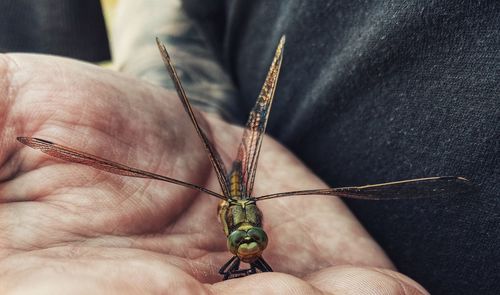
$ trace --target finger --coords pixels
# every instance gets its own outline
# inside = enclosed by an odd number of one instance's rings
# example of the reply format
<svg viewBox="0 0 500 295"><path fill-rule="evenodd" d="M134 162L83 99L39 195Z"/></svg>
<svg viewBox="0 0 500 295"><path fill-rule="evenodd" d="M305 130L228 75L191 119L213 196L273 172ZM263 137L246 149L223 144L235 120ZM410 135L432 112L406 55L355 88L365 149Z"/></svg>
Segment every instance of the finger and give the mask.
<svg viewBox="0 0 500 295"><path fill-rule="evenodd" d="M15 254L0 260L0 294L14 293L19 294L145 294L207 294L207 287L182 269L187 269L185 261L166 255L161 255L146 251L115 248L74 247L58 247L51 249L20 253Z"/></svg>
<svg viewBox="0 0 500 295"><path fill-rule="evenodd" d="M358 295L367 294L373 295L420 294L429 294L424 288L414 281L407 277L399 273L389 270L384 269L353 267L352 266L343 266L339 267L334 267L320 271L309 276L304 280L293 276L281 273L269 273L254 275L248 277L221 282L213 285L213 291L217 294L232 294L247 293L251 292L257 294L354 294Z"/></svg>
<svg viewBox="0 0 500 295"><path fill-rule="evenodd" d="M225 281L212 285L212 289L213 293L222 295L245 294L319 294L324 294L324 292L305 281L296 277L282 273L265 273L263 274L258 274L236 279Z"/></svg>
<svg viewBox="0 0 500 295"><path fill-rule="evenodd" d="M330 292L334 294L374 294L378 295L387 294L429 294L421 285L403 274L391 270L378 268L368 268L349 266L339 266L322 270L307 277L306 281L317 288L321 290Z"/></svg>

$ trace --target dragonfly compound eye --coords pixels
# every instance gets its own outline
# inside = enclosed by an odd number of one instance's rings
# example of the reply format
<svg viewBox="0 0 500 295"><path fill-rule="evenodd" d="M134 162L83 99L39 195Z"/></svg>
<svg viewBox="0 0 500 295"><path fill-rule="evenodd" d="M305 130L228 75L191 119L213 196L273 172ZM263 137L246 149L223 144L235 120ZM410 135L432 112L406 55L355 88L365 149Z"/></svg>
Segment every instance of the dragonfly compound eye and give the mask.
<svg viewBox="0 0 500 295"><path fill-rule="evenodd" d="M237 254L237 251L239 246L244 240L247 235L248 234L244 231L240 230L236 230L229 235L227 239L228 248L233 254Z"/></svg>
<svg viewBox="0 0 500 295"><path fill-rule="evenodd" d="M268 239L266 234L261 227L252 227L245 232L246 236L242 242L237 248L237 252L235 253L242 261L247 263L251 263L260 257L264 249L266 248Z"/></svg>
<svg viewBox="0 0 500 295"><path fill-rule="evenodd" d="M265 249L267 245L268 239L267 235L263 229L259 227L253 227L247 231L247 234L256 242L260 245L260 248Z"/></svg>

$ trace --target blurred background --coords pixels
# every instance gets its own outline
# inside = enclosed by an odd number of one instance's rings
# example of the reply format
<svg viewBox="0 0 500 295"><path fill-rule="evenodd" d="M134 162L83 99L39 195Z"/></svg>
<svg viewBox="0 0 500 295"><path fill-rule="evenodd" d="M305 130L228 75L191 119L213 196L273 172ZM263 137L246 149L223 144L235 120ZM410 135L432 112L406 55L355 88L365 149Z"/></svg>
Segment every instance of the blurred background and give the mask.
<svg viewBox="0 0 500 295"><path fill-rule="evenodd" d="M70 57L91 62L105 62L110 60L110 54L108 34L110 30L110 24L118 0L39 0L35 1L29 0L1 0L0 5L0 52L27 52L53 54Z"/></svg>

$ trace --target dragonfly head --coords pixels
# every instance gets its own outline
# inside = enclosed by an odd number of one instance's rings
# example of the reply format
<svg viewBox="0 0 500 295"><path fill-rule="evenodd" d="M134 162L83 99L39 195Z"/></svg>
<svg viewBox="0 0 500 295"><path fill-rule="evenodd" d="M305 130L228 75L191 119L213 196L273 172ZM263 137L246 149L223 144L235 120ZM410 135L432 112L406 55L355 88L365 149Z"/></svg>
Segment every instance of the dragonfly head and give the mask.
<svg viewBox="0 0 500 295"><path fill-rule="evenodd" d="M228 247L231 252L239 257L241 261L248 263L255 261L259 257L260 257L265 248L267 247L268 239L267 235L262 228L253 226L247 226L243 225L233 232L228 236L227 241Z"/></svg>

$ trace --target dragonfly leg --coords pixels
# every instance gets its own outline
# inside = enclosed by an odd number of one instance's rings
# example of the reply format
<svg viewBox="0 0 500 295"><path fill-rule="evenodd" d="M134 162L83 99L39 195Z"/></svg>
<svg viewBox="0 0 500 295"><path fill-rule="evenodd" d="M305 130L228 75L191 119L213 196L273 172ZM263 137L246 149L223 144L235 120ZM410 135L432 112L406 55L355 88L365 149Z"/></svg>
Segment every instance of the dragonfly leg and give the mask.
<svg viewBox="0 0 500 295"><path fill-rule="evenodd" d="M220 268L219 273L219 274L223 275L227 273L228 271L229 265L233 263L234 264L235 259L239 260L237 256L234 256L229 260Z"/></svg>
<svg viewBox="0 0 500 295"><path fill-rule="evenodd" d="M249 270L248 268L247 271L246 275L254 274L258 272L257 271L255 266L252 262L250 265L251 266Z"/></svg>
<svg viewBox="0 0 500 295"><path fill-rule="evenodd" d="M257 273L257 270L261 272L273 272L272 268L268 265L262 257L258 258L255 262L250 263L250 268L246 269L240 269L240 260L236 255L223 265L219 271L219 274L223 275L223 280L231 279L236 278L242 277Z"/></svg>
<svg viewBox="0 0 500 295"><path fill-rule="evenodd" d="M259 257L256 261L251 264L252 268L255 270L256 267L258 269L262 272L273 272L272 268L267 263L262 257Z"/></svg>
<svg viewBox="0 0 500 295"><path fill-rule="evenodd" d="M240 269L239 271L240 263L240 259L236 256L234 256L227 262L223 265L219 271L220 274L223 275L223 280L227 280L227 279L239 277L244 275L245 274L241 275L242 271Z"/></svg>

